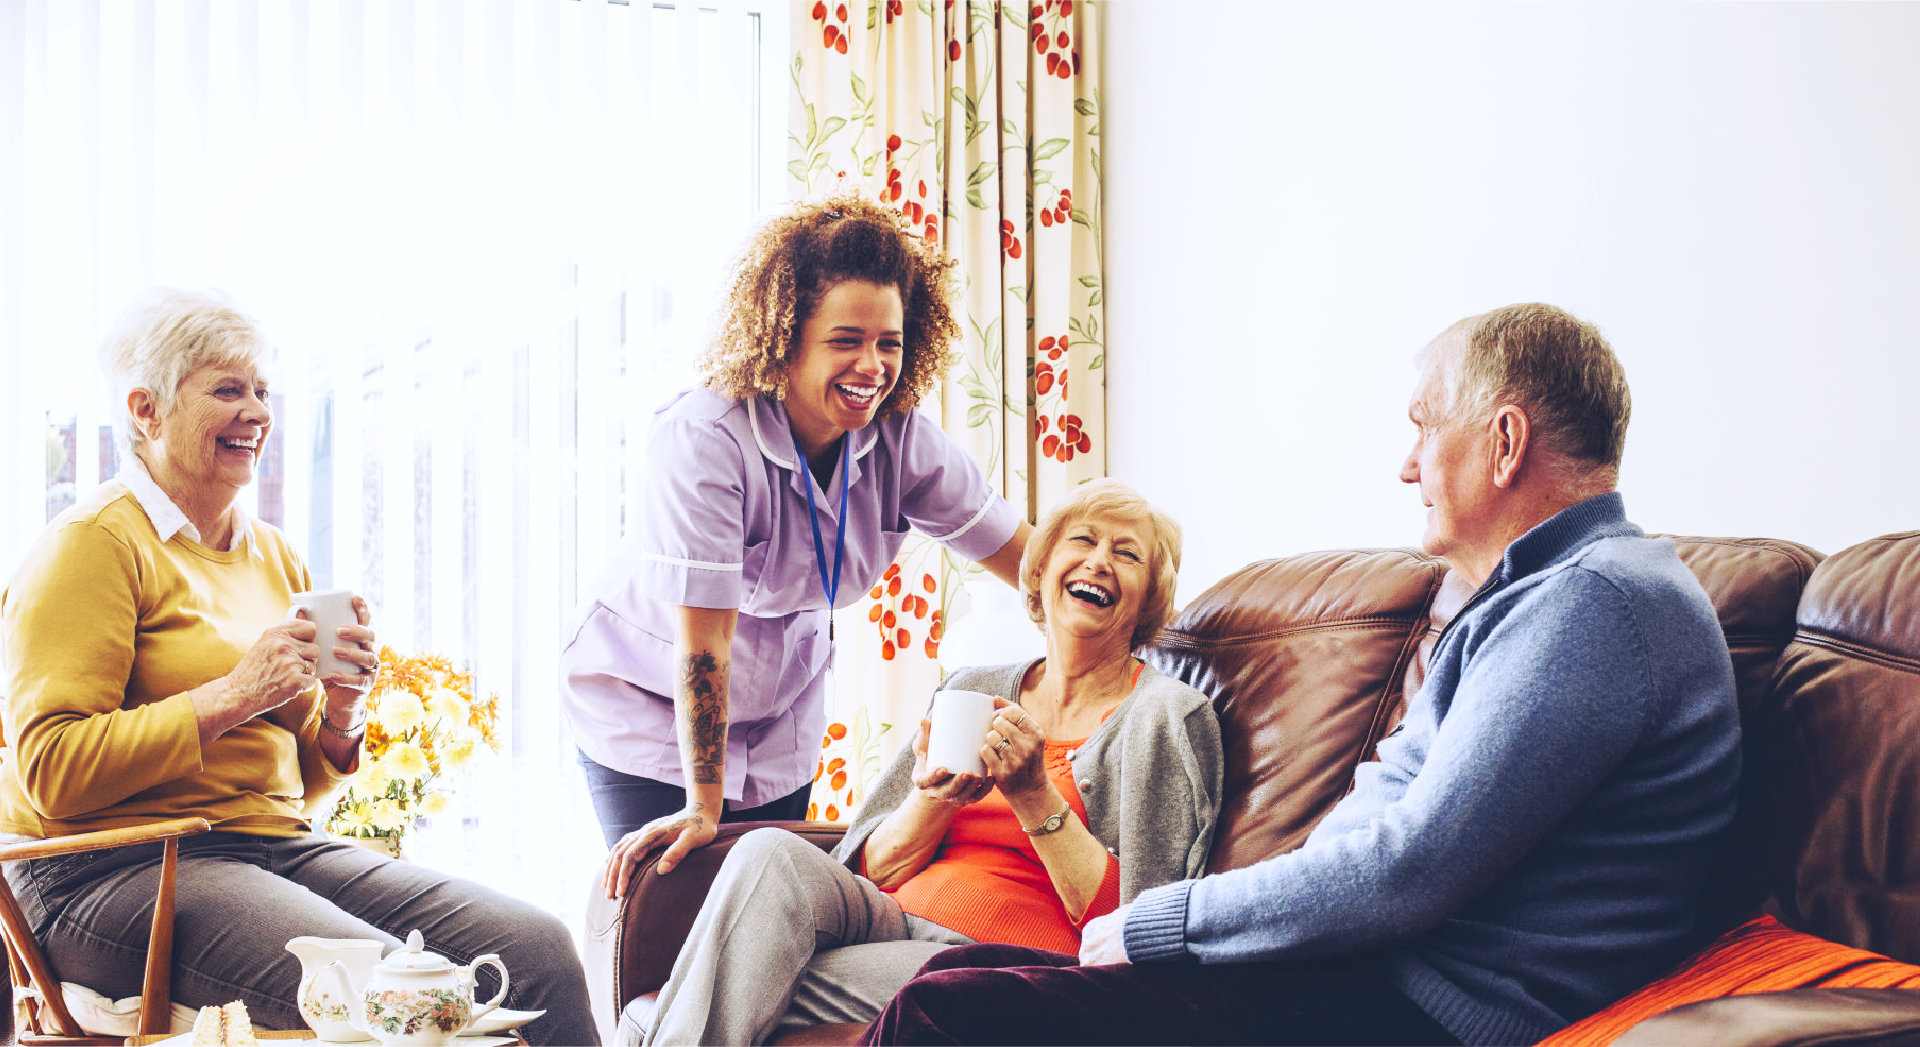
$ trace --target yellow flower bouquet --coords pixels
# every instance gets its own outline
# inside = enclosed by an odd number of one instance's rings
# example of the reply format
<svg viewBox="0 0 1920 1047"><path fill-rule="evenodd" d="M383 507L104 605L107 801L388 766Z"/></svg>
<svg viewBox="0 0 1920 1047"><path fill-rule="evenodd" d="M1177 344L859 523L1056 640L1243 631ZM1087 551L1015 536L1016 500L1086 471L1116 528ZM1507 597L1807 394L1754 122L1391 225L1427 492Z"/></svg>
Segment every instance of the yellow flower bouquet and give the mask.
<svg viewBox="0 0 1920 1047"><path fill-rule="evenodd" d="M337 796L325 828L333 836L383 839L395 853L401 838L417 819L445 810L451 790L451 776L470 762L480 745L498 753L499 696L477 697L471 673L456 672L446 659L432 655L401 656L389 647L381 648L381 671L367 699L367 731L359 769Z"/></svg>

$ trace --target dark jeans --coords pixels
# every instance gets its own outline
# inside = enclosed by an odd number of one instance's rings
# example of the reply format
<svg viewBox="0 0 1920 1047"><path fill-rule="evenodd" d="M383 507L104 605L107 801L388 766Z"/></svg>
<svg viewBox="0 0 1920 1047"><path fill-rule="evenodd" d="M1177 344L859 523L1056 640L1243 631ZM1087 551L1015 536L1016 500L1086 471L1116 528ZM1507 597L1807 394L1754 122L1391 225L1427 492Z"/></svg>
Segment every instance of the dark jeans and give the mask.
<svg viewBox="0 0 1920 1047"><path fill-rule="evenodd" d="M1074 956L1009 945L988 944L957 947L938 954L893 999L866 1032L865 1044L1175 1044L1458 1045L1458 1041L1390 984L1382 968L1372 958L1212 965L1173 963L1079 967Z"/></svg>
<svg viewBox="0 0 1920 1047"><path fill-rule="evenodd" d="M592 802L607 845L611 847L626 835L653 820L682 810L687 802L684 787L628 774L604 767L580 751L577 758L586 778ZM729 800L720 823L803 820L812 787L810 783L786 796L754 808L736 808Z"/></svg>
<svg viewBox="0 0 1920 1047"><path fill-rule="evenodd" d="M483 953L497 952L508 970L510 989L502 1007L548 1012L521 1029L531 1044L598 1044L579 956L564 924L544 911L475 883L453 879L406 861L397 861L315 834L288 839L218 831L179 841L172 999L191 1008L241 1000L262 1028L305 1030L295 1002L302 965L285 948L295 936L376 939L391 950L411 930L420 929L429 948L464 966ZM114 999L139 995L163 845L152 844L7 864L4 871L59 979L82 984ZM491 968L478 972L480 999L498 991Z"/></svg>

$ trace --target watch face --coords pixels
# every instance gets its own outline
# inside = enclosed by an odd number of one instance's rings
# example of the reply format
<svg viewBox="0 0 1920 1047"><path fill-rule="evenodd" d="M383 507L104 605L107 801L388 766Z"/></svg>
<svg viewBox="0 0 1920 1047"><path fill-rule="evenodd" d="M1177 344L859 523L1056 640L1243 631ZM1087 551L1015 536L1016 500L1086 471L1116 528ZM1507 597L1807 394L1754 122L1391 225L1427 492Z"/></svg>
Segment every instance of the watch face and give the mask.
<svg viewBox="0 0 1920 1047"><path fill-rule="evenodd" d="M1038 825L1030 829L1022 827L1022 831L1031 836L1037 836L1049 834L1062 828L1066 819L1070 812L1070 808L1049 816Z"/></svg>

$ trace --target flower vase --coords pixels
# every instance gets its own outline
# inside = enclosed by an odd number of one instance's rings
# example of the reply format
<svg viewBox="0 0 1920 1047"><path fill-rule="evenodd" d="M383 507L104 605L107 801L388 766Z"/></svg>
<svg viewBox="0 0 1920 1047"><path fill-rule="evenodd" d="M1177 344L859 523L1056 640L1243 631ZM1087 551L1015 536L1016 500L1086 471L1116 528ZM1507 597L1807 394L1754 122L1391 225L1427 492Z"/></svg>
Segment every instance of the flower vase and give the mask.
<svg viewBox="0 0 1920 1047"><path fill-rule="evenodd" d="M402 835L395 833L370 836L350 836L338 837L346 842L393 859L405 859Z"/></svg>

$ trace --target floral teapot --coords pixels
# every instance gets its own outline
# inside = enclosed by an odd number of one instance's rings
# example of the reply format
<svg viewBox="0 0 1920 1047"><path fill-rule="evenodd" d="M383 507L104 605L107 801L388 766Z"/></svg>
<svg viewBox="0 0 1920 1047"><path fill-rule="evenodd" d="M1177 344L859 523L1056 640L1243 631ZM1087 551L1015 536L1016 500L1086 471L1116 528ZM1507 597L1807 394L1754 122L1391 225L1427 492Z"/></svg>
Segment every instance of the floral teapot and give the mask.
<svg viewBox="0 0 1920 1047"><path fill-rule="evenodd" d="M349 1002L348 1017L353 1028L385 1045L406 1045L410 1047L439 1047L448 1043L477 1019L498 1007L508 991L508 973L496 953L477 957L471 966L458 966L445 957L425 950L422 936L417 929L409 933L405 944L372 968L363 989L355 993L346 964L338 960L326 965L314 981L334 988ZM500 988L489 1001L476 1005L474 998L474 969L490 964L500 975Z"/></svg>

